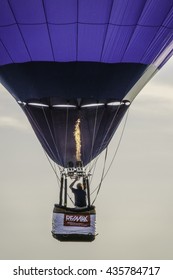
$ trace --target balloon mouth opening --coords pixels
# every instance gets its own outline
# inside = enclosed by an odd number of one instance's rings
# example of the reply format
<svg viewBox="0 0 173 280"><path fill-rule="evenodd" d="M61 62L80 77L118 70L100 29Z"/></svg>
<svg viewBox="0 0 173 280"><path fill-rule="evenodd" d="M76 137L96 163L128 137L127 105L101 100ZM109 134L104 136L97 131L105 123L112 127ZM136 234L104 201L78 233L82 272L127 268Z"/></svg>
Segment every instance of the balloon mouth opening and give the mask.
<svg viewBox="0 0 173 280"><path fill-rule="evenodd" d="M91 108L107 106L111 107L117 107L125 105L126 106L130 106L130 101L126 100L120 101L102 102L96 102L98 103L93 102L86 104L78 106L73 104L64 104L66 103L60 104L54 104L50 105L39 101L29 102L25 102L18 100L20 101L17 101L19 105L24 106L28 105L33 107L44 108L60 108L58 109L65 108L72 108L70 109L77 108Z"/></svg>

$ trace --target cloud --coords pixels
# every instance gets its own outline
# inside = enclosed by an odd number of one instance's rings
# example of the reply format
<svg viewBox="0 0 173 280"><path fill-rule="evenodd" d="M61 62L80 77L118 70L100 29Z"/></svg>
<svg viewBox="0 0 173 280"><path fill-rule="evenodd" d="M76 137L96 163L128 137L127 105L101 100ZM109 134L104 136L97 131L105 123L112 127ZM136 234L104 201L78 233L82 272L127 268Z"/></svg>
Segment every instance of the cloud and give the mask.
<svg viewBox="0 0 173 280"><path fill-rule="evenodd" d="M27 131L27 127L25 123L23 123L19 120L11 117L5 116L0 116L0 127L11 128L19 130L22 130Z"/></svg>

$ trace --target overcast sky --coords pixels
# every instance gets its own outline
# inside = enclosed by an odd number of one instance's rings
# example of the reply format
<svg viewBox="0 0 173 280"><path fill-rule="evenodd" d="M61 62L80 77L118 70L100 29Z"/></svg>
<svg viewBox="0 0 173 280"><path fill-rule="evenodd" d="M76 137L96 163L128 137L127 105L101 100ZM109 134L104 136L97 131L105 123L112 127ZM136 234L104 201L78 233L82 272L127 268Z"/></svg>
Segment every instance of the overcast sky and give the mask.
<svg viewBox="0 0 173 280"><path fill-rule="evenodd" d="M0 259L139 259L173 259L173 133L173 61L170 60L139 94L131 106L123 138L112 168L104 181L99 195L95 203L97 212L97 236L95 241L91 243L61 243L51 237L51 223L53 206L58 200L58 188L55 176L36 137L33 132L23 112L6 90L0 84L0 224ZM115 136L110 147L110 154L114 152L117 141ZM97 185L99 181L99 172L95 173L93 184Z"/></svg>

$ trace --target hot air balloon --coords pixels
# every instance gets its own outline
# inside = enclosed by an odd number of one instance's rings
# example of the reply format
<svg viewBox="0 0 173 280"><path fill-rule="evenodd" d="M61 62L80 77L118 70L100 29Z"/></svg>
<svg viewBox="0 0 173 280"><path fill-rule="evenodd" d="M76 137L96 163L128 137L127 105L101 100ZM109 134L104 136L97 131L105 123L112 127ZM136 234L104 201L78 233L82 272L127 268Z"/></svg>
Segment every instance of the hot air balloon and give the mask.
<svg viewBox="0 0 173 280"><path fill-rule="evenodd" d="M53 236L60 240L77 240L92 241L95 237L95 209L90 200L89 173L86 168L88 164L107 148L120 123L135 97L145 85L157 72L172 55L173 43L173 0L56 0L0 0L0 76L1 82L22 108L48 157L60 167L61 177L59 204L54 206L53 231ZM80 209L67 207L67 180L69 178L82 178L87 190L87 207Z"/></svg>

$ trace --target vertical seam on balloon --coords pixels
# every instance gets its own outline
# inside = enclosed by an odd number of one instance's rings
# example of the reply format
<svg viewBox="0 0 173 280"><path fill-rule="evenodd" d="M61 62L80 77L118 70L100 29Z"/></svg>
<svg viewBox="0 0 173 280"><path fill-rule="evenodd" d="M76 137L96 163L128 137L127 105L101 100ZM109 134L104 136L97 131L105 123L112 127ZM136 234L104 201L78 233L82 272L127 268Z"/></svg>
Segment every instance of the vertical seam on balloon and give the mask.
<svg viewBox="0 0 173 280"><path fill-rule="evenodd" d="M93 153L94 143L96 135L96 127L97 121L98 111L98 107L97 105L96 109L94 123L93 135L92 140L91 148L90 157L89 161L91 161Z"/></svg>
<svg viewBox="0 0 173 280"><path fill-rule="evenodd" d="M93 164L92 165L91 167L89 164L88 169L89 167L89 171L90 173L92 169L95 168L96 163L98 159L98 156L101 156L97 153L95 157L95 160ZM97 133L95 135L95 140L97 136L99 131L100 125L102 124L102 120L104 115L105 109L105 105L104 107L104 111L103 109L102 115L100 119L100 121L98 125Z"/></svg>
<svg viewBox="0 0 173 280"><path fill-rule="evenodd" d="M77 1L76 3L77 7L77 13L76 28L76 61L78 61L78 44L79 42L78 43L79 39L79 33L78 35L79 29L79 25L78 27L79 23L79 4L78 0Z"/></svg>
<svg viewBox="0 0 173 280"><path fill-rule="evenodd" d="M53 112L55 109L55 113L57 109L50 108L50 113L52 122L53 132L53 134L50 127L50 126L48 122L48 121L47 119L47 124L48 124L51 135L55 146L55 149L57 153L60 160L62 161L61 158L62 158L59 151L58 146L56 144L55 138L56 124L55 126L55 130L54 127L54 119ZM63 165L63 161L61 164Z"/></svg>
<svg viewBox="0 0 173 280"><path fill-rule="evenodd" d="M98 126L97 133L96 130L96 122L95 125L95 135L93 135L93 141L92 145L93 145L90 157L90 162L93 155L94 144L96 143L94 143L97 137L99 130L100 125L102 124L102 120L104 115L105 110L105 106L104 105L104 110L103 110L101 118L99 124L98 122L98 117L96 116L94 117L97 117L97 120L96 121ZM98 114L98 105L97 107L97 116Z"/></svg>
<svg viewBox="0 0 173 280"><path fill-rule="evenodd" d="M0 41L6 52L9 57L14 64L14 61L11 56L9 52L8 51L8 50L2 40L1 38Z"/></svg>
<svg viewBox="0 0 173 280"><path fill-rule="evenodd" d="M28 115L31 119L33 123L34 125L35 123L35 126L40 135L49 149L52 154L52 157L54 155L53 151L47 141L44 135L35 119L33 118L31 113L27 107L25 107L25 110Z"/></svg>
<svg viewBox="0 0 173 280"><path fill-rule="evenodd" d="M32 61L32 57L28 48L25 40L21 30L19 26L19 24L16 17L11 5L9 1L8 0L8 4L10 9L12 13L17 26L22 39L24 44L29 56L31 61Z"/></svg>
<svg viewBox="0 0 173 280"><path fill-rule="evenodd" d="M162 23L159 27L154 37L155 40L156 38L156 37L160 31L160 30L164 28L165 29L167 29L166 25L165 27L164 24L165 20L169 14L172 9L172 5L171 8L170 8L162 22ZM146 50L141 59L141 62L143 60L146 55L147 52L149 48L153 43L153 38ZM152 64L156 59L155 57L154 60L150 63ZM157 55L157 59L158 57L160 55Z"/></svg>
<svg viewBox="0 0 173 280"><path fill-rule="evenodd" d="M54 135L53 136L53 131L51 129L50 125L46 116L44 108L42 108L45 119L49 130L50 134L52 138L52 140L54 144L55 149L60 160L61 158L59 153L59 149L58 151L57 147ZM51 118L53 121L52 115L51 113Z"/></svg>
<svg viewBox="0 0 173 280"><path fill-rule="evenodd" d="M105 47L105 43L104 42L104 46L105 50L104 48L104 53L106 53L106 50L111 40L111 38L114 33L114 29L112 29L111 34L111 36L109 36L109 41L108 39L107 47ZM115 27L116 26L117 27L119 25L110 23L110 16L109 19L108 25L109 25L107 28L108 31L109 26L111 26ZM119 28L122 26L120 23ZM106 36L104 41L106 42ZM107 32L106 35L107 37ZM113 6L112 7L113 9ZM103 53L102 54L103 56Z"/></svg>
<svg viewBox="0 0 173 280"><path fill-rule="evenodd" d="M168 55L166 55L165 59L160 63L162 64L159 64L157 68L160 69L162 68L160 67L164 67L163 66L170 58L173 54L173 49L171 52L170 51ZM156 60L155 61L156 63Z"/></svg>
<svg viewBox="0 0 173 280"><path fill-rule="evenodd" d="M119 105L116 111L115 112L115 113L109 126L104 137L101 142L101 144L98 150L97 154L99 154L101 150L102 150L104 146L106 147L104 143L104 141L105 141L110 130L111 129L115 119L119 111L121 105ZM107 140L106 144L108 142Z"/></svg>
<svg viewBox="0 0 173 280"><path fill-rule="evenodd" d="M111 16L112 12L113 4L114 4L114 0L112 0L112 2L110 8L108 19L108 21L106 25L107 25L105 29L105 31L102 47L100 57L100 62L102 62L103 57L103 53L105 45L107 34L109 26Z"/></svg>
<svg viewBox="0 0 173 280"><path fill-rule="evenodd" d="M55 57L53 47L51 36L48 22L47 17L47 15L45 5L44 0L42 0L43 9L45 17L47 29L48 35L50 41L50 45L52 52L53 59L55 62Z"/></svg>
<svg viewBox="0 0 173 280"><path fill-rule="evenodd" d="M143 6L142 11L140 14L136 23L136 25L134 25L133 33L131 35L131 37L130 37L128 42L124 51L124 55L123 53L121 60L120 61L121 63L123 59L129 46L131 42L132 38L133 37L137 27L138 27L138 24L140 19L142 15L147 2L148 1L146 1Z"/></svg>
<svg viewBox="0 0 173 280"><path fill-rule="evenodd" d="M84 141L83 139L84 139L82 131L82 125L81 126L81 144L82 142L81 149L81 159L83 159L85 154L84 151L83 145ZM81 120L81 124L84 124L83 123L83 114L81 113L81 109L80 107L79 113L79 117Z"/></svg>

